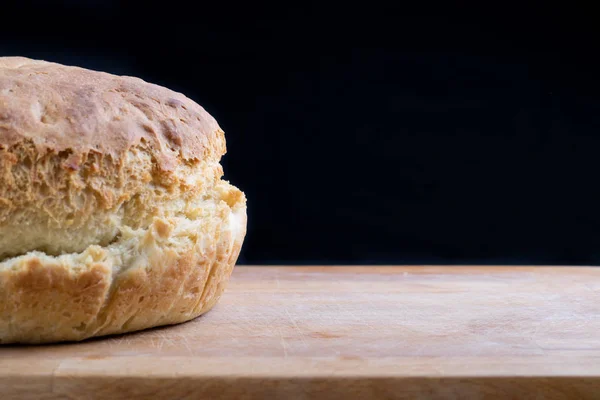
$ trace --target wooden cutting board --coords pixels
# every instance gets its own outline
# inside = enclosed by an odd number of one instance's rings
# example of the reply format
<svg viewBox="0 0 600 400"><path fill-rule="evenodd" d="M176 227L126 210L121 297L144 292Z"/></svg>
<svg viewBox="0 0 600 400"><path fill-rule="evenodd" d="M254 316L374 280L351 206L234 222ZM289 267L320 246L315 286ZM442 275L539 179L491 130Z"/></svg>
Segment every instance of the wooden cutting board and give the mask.
<svg viewBox="0 0 600 400"><path fill-rule="evenodd" d="M600 398L600 268L488 267L237 267L224 297L210 313L187 324L74 344L26 347L0 347L0 399L28 398L169 399L242 399L265 398L300 399L442 398L447 399L494 398Z"/></svg>

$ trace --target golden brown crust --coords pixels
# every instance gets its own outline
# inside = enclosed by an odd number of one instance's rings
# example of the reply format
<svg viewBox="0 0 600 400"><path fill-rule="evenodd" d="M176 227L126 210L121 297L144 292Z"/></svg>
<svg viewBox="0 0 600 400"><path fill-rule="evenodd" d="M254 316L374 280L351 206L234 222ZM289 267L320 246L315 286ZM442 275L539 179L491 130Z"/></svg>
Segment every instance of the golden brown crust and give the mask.
<svg viewBox="0 0 600 400"><path fill-rule="evenodd" d="M32 142L39 154L67 151L74 156L69 160L73 168L77 168L80 162L79 155L97 152L118 159L124 156L131 147L145 141L154 149L156 160L161 169L170 170L178 157L188 160L218 160L225 152L225 144L222 132L217 123L203 108L183 95L160 86L148 83L138 78L117 76L101 72L19 57L0 57L0 148L6 148L25 142Z"/></svg>
<svg viewBox="0 0 600 400"><path fill-rule="evenodd" d="M38 343L76 340L186 321L210 309L220 296L239 254L246 231L245 198L241 191L221 180L222 170L219 161L225 150L224 133L206 111L183 95L141 80L23 58L0 58L0 343Z"/></svg>

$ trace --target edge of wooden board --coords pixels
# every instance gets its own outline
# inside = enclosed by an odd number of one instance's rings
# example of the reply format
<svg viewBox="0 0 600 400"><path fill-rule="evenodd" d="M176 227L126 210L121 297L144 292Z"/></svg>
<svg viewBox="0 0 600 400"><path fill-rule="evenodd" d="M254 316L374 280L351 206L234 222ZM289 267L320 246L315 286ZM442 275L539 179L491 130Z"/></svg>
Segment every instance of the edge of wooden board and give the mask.
<svg viewBox="0 0 600 400"><path fill-rule="evenodd" d="M531 356L527 363L518 359L455 359L451 362L436 358L416 359L341 360L337 359L296 360L281 360L262 358L223 359L138 357L100 358L77 358L53 362L34 363L5 360L0 361L0 398L7 400L22 398L57 399L68 398L122 399L221 398L225 399L252 398L321 399L342 398L468 398L480 398L492 395L504 398L525 398L535 393L536 398L564 399L573 398L592 398L600 392L600 364L596 358L565 359L564 363L547 365L545 357L538 357L532 370ZM27 375L22 375L22 368L30 368Z"/></svg>
<svg viewBox="0 0 600 400"><path fill-rule="evenodd" d="M362 359L353 357L343 358L297 358L283 359L267 357L226 358L178 357L93 357L46 360L40 362L7 358L0 360L0 377L35 376L119 378L200 378L204 377L241 378L312 378L316 377L337 378L405 378L410 377L433 378L509 378L532 377L550 378L557 377L587 377L600 379L600 359L596 357L551 357L541 356L513 357L419 357Z"/></svg>

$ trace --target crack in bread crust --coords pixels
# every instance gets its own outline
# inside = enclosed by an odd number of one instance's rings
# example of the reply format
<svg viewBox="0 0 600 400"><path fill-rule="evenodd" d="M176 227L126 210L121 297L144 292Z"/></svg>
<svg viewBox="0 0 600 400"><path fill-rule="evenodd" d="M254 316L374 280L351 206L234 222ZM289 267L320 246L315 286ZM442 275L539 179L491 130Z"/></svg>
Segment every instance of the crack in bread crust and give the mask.
<svg viewBox="0 0 600 400"><path fill-rule="evenodd" d="M114 239L123 224L136 228L148 226L153 218L161 215L169 204L178 199L188 201L202 194L209 195L219 183L223 173L220 164L214 161L179 163L170 174L166 175L157 170L152 150L143 145L132 147L119 161L94 153L81 155L81 166L76 170L64 168L71 156L67 153L38 155L31 143L23 143L0 151L0 234L0 258L37 250L53 255L82 251L91 244L106 246Z"/></svg>

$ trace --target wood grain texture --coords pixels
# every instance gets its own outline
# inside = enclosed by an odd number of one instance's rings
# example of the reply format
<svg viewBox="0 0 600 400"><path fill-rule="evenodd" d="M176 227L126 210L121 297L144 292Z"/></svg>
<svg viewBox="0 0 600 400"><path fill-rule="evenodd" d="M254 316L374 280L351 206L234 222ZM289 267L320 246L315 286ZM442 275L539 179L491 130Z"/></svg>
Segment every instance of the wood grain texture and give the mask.
<svg viewBox="0 0 600 400"><path fill-rule="evenodd" d="M215 398L230 399L279 398L289 399L406 398L478 399L483 398L600 398L600 269L578 267L237 267L227 290L219 304L210 313L186 324L73 344L24 347L0 347L0 399L25 398L58 399L66 398L129 399Z"/></svg>

